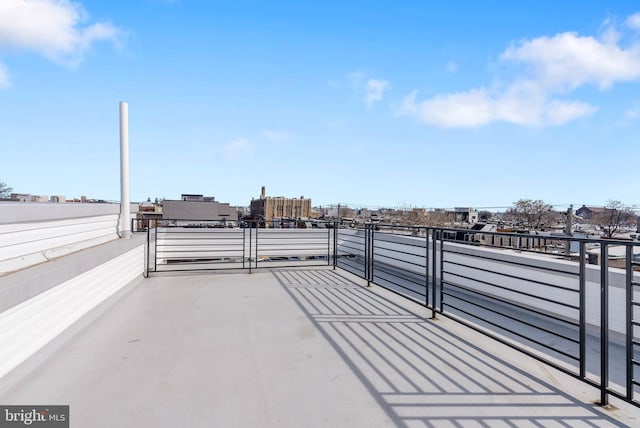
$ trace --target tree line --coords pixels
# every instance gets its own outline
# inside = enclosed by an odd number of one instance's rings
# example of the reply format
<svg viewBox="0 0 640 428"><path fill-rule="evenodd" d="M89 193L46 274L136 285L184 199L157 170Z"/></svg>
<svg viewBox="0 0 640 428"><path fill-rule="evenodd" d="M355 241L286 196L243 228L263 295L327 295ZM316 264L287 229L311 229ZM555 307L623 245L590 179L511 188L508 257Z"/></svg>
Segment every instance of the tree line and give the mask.
<svg viewBox="0 0 640 428"><path fill-rule="evenodd" d="M0 181L0 198L8 198L13 190L14 189L10 187L5 183Z"/></svg>
<svg viewBox="0 0 640 428"><path fill-rule="evenodd" d="M539 230L547 226L568 221L566 215L553 210L553 206L541 200L521 199L512 204L514 205L504 213L504 219L516 225L532 230ZM640 221L634 210L617 200L608 200L605 205L586 221L600 228L605 237L611 238L624 227L636 224ZM0 198L8 198L13 190L5 183L0 181ZM446 222L447 218L436 219L438 213L430 213L430 224ZM420 223L417 218L411 218L413 224Z"/></svg>
<svg viewBox="0 0 640 428"><path fill-rule="evenodd" d="M515 204L505 212L505 218L523 227L534 230L538 230L551 224L566 221L566 213L563 218L559 218L562 214L554 211L552 205L548 204L541 200L521 199L513 203ZM623 228L627 226L636 225L638 221L636 214L633 209L616 200L608 200L605 205L593 213L593 215L584 220L593 225L599 227L605 237L611 238Z"/></svg>

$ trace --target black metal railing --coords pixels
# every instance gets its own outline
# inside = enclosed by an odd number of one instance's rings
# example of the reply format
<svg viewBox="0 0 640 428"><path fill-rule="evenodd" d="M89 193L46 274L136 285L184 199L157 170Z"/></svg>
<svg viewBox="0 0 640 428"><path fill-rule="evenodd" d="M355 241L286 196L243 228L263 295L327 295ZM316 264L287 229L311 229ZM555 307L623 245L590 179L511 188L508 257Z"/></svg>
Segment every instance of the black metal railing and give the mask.
<svg viewBox="0 0 640 428"><path fill-rule="evenodd" d="M131 218L130 223L130 229L132 233L142 233L146 232L150 228L155 228L158 223L162 221L160 217L154 216L145 216L147 217L135 218Z"/></svg>
<svg viewBox="0 0 640 428"><path fill-rule="evenodd" d="M248 227L223 228L221 224L172 221L147 228L147 273L182 270L247 269L308 265L327 265L343 269L361 278L426 306L434 317L438 314L449 317L600 389L600 403L606 406L610 394L640 407L640 242L555 236L525 235L443 228L371 224L342 227L333 222L317 223L314 229L260 229L257 223L244 223ZM586 352L596 348L600 352Z"/></svg>
<svg viewBox="0 0 640 428"><path fill-rule="evenodd" d="M368 265L366 262L369 250L368 235L366 229L348 228L339 228L335 228L336 237L335 266L339 267L360 277L370 280L370 274L366 269Z"/></svg>
<svg viewBox="0 0 640 428"><path fill-rule="evenodd" d="M152 227L146 227L147 239L145 271L147 275L157 272L167 272L201 270L244 269L251 271L259 267L288 267L302 264L309 265L330 265L333 261L333 238L334 232L333 223L315 223L320 227L305 229L274 229L260 228L258 222L243 222L243 227L233 227L226 221L165 220Z"/></svg>
<svg viewBox="0 0 640 428"><path fill-rule="evenodd" d="M376 272L371 280L377 284L417 301L424 299L424 304L433 311L452 318L599 388L603 405L608 404L608 396L613 395L638 405L640 370L640 291L639 286L640 242L533 235L519 235L439 228L380 226L365 228L374 249L364 270ZM599 349L599 354L586 352L587 347ZM615 302L610 300L609 294L616 294ZM626 314L621 317L622 307L626 307ZM528 253L546 253L542 257ZM503 248L495 242L507 243Z"/></svg>

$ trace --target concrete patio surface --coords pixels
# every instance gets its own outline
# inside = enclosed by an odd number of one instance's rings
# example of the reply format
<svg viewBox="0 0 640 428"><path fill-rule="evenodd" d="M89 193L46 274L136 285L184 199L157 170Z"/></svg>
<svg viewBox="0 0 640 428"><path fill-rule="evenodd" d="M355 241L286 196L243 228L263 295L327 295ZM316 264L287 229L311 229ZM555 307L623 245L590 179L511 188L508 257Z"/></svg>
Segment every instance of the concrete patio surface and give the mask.
<svg viewBox="0 0 640 428"><path fill-rule="evenodd" d="M395 426L418 427L591 427L640 426L640 409L612 398L615 409L604 409L594 404L600 391L446 318L429 321L430 311L378 287L366 287L364 282L343 271L323 267L236 273L197 274L149 277L113 299L0 381L0 404L70 404L71 427L376 427Z"/></svg>

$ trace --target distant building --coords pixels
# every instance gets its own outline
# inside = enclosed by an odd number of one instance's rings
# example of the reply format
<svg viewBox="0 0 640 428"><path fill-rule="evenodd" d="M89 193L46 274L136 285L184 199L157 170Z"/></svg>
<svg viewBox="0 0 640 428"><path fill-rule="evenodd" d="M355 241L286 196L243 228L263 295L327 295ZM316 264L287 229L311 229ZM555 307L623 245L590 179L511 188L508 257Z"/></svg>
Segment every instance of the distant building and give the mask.
<svg viewBox="0 0 640 428"><path fill-rule="evenodd" d="M607 208L599 207L588 207L584 205L582 207L576 210L575 214L585 219L591 219L593 216L601 214L605 212Z"/></svg>
<svg viewBox="0 0 640 428"><path fill-rule="evenodd" d="M449 211L450 215L452 215L455 222L460 222L465 223L474 224L478 222L478 212L473 208L466 208L456 207L453 211Z"/></svg>
<svg viewBox="0 0 640 428"><path fill-rule="evenodd" d="M236 207L235 207L239 219L248 218L250 217L250 207L246 206L238 206Z"/></svg>
<svg viewBox="0 0 640 428"><path fill-rule="evenodd" d="M26 202L30 202L31 200L31 196L32 195L28 194L11 193L10 197L11 201Z"/></svg>
<svg viewBox="0 0 640 428"><path fill-rule="evenodd" d="M162 220L162 210L160 206L154 203L150 202L143 202L138 205L138 211L136 214L136 231L144 230L148 227L155 228L158 222L158 221Z"/></svg>
<svg viewBox="0 0 640 428"><path fill-rule="evenodd" d="M309 219L311 211L311 199L306 199L302 196L299 198L271 197L266 197L265 192L265 187L262 186L260 198L252 200L250 204L250 216L254 219L264 221L266 225L270 225L275 221L285 219Z"/></svg>
<svg viewBox="0 0 640 428"><path fill-rule="evenodd" d="M107 203L103 200L90 199L86 196L82 196L79 198L72 198L68 200L64 196L60 195L53 195L50 197L46 195L38 195L15 193L11 193L8 201L25 202L50 203L67 203L65 202L74 203Z"/></svg>
<svg viewBox="0 0 640 428"><path fill-rule="evenodd" d="M155 203L149 202L143 202L138 204L138 212L160 212L159 207L157 207Z"/></svg>
<svg viewBox="0 0 640 428"><path fill-rule="evenodd" d="M191 201L210 202L214 202L215 200L216 199L212 196L206 196L199 194L182 194L181 196L181 200L184 201Z"/></svg>
<svg viewBox="0 0 640 428"><path fill-rule="evenodd" d="M23 202L47 202L48 200L48 196L44 195L33 195L29 194L11 193L10 196L10 200L12 201Z"/></svg>
<svg viewBox="0 0 640 428"><path fill-rule="evenodd" d="M214 200L214 197L206 197L202 195L195 195L183 194L181 200L164 200L162 206L162 216L163 220L175 220L179 223L187 223L190 221L221 221L225 222L229 221L235 223L238 219L238 214L237 210L226 203L221 203Z"/></svg>

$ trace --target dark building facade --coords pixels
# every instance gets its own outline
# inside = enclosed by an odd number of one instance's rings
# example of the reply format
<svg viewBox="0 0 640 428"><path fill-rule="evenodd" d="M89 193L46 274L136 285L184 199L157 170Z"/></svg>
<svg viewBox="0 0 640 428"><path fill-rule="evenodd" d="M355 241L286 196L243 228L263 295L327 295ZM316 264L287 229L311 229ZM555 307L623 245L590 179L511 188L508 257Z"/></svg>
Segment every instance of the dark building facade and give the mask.
<svg viewBox="0 0 640 428"><path fill-rule="evenodd" d="M232 207L227 203L222 203L215 201L213 197L206 197L202 195L189 195L183 194L181 200L163 200L162 214L163 220L170 220L193 221L197 220L204 221L225 221L235 222L239 219L236 208Z"/></svg>

